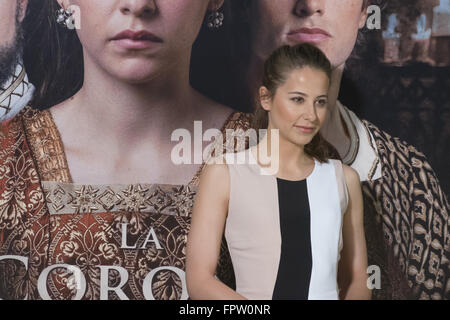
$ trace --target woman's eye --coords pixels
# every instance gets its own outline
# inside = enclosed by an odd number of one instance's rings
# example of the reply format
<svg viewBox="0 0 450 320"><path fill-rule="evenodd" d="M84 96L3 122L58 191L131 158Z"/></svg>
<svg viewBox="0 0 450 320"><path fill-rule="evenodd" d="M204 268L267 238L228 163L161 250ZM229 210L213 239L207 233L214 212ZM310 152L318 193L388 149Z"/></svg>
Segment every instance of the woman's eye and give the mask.
<svg viewBox="0 0 450 320"><path fill-rule="evenodd" d="M318 103L320 106L326 106L328 102L327 100L323 99L321 100L319 100Z"/></svg>
<svg viewBox="0 0 450 320"><path fill-rule="evenodd" d="M297 103L301 103L305 100L301 97L295 97L291 99L293 101Z"/></svg>

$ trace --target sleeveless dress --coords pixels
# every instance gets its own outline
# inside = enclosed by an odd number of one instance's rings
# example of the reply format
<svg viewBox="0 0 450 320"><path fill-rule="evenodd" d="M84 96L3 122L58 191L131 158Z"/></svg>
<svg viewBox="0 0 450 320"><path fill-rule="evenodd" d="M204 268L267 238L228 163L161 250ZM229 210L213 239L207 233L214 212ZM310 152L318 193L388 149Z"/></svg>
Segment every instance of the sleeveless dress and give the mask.
<svg viewBox="0 0 450 320"><path fill-rule="evenodd" d="M330 160L326 163L321 163L316 160L314 170L306 179L298 181L283 180L267 173L257 162L251 148L234 154L225 154L224 158L228 166L230 178L230 188L229 209L225 227L225 236L234 269L236 281L236 291L248 299L264 300L269 299L298 300L331 300L338 299L337 270L342 246L342 229L343 217L348 205L348 193L343 173L342 163L337 160Z"/></svg>

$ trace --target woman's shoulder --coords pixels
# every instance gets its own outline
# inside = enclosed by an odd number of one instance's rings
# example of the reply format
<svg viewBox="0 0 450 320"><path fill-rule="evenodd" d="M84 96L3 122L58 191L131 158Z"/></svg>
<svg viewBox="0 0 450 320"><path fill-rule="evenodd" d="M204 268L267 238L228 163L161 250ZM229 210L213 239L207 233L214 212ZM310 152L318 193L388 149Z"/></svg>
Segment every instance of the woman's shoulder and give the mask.
<svg viewBox="0 0 450 320"><path fill-rule="evenodd" d="M216 161L208 163L206 163L200 175L199 188L207 190L209 192L219 192L228 190L229 178L229 174L227 164L216 159Z"/></svg>
<svg viewBox="0 0 450 320"><path fill-rule="evenodd" d="M332 165L338 170L342 173L342 177L344 178L347 185L353 184L352 185L360 183L360 179L359 175L357 171L351 167L345 164L340 160L336 159L330 159L326 162L330 165ZM340 174L337 175L340 176Z"/></svg>
<svg viewBox="0 0 450 320"><path fill-rule="evenodd" d="M343 164L342 165L344 176L348 184L350 183L353 184L357 183L358 185L360 182L360 178L358 172L350 166Z"/></svg>

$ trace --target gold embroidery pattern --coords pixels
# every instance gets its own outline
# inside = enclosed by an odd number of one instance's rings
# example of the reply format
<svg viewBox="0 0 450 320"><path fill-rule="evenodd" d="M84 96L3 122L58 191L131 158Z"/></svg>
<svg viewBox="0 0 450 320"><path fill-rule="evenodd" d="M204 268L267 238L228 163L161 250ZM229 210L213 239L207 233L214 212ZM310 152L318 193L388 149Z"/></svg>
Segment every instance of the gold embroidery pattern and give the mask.
<svg viewBox="0 0 450 320"><path fill-rule="evenodd" d="M39 274L42 269L42 265L46 263L46 251L48 243L48 223L43 193L39 184L39 179L23 129L22 117L20 115L0 125L0 252L0 256L7 255L28 257L28 264L27 269L21 261L13 260L6 260L0 261L0 299L24 299L27 295L29 299L39 299L36 288Z"/></svg>
<svg viewBox="0 0 450 320"><path fill-rule="evenodd" d="M390 296L381 295L380 298L391 299L401 296L410 299L450 299L449 257L450 253L449 214L449 205L446 196L441 189L436 175L424 155L408 144L390 136L367 121L362 121L374 137L382 170L382 177L376 180L363 182L363 188L364 196L369 200L373 217L369 217L372 224L366 227L366 231L368 243L373 239L381 239L376 234L383 235L384 241L378 241L374 246L374 251L369 253L369 260L379 261L386 266L387 276L391 281L391 286ZM404 286L396 285L402 281L407 281L408 290L401 291Z"/></svg>
<svg viewBox="0 0 450 320"><path fill-rule="evenodd" d="M23 120L26 134L35 159L41 180L46 181L55 181L68 183L72 181L69 171L67 161L64 154L64 148L58 131L52 118L50 111L38 111L28 107L23 114Z"/></svg>
<svg viewBox="0 0 450 320"><path fill-rule="evenodd" d="M108 212L143 212L182 216L187 217L192 210L193 202L197 187L193 186L181 186L149 184L123 185L86 185L66 184L55 182L42 181L47 204L50 214L62 214Z"/></svg>

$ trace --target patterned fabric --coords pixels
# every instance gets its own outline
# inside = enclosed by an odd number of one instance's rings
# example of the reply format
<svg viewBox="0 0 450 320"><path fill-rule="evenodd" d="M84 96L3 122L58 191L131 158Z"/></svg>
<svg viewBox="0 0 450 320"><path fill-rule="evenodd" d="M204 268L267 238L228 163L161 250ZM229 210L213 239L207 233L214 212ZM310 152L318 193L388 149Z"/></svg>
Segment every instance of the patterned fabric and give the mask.
<svg viewBox="0 0 450 320"><path fill-rule="evenodd" d="M424 155L408 144L390 136L367 121L363 121L368 130L373 134L382 167L382 178L371 181L364 181L363 188L365 203L365 225L369 257L369 264L379 265L382 272L381 290L373 290L374 299L450 299L449 260L450 245L449 226L449 204L436 176Z"/></svg>
<svg viewBox="0 0 450 320"><path fill-rule="evenodd" d="M48 110L40 112L27 108L16 117L0 125L0 298L5 299L187 299L187 293L184 275L186 242L193 202L201 168L188 185L119 185L97 186L72 184L60 136ZM248 116L235 111L227 120L221 131L248 126Z"/></svg>
<svg viewBox="0 0 450 320"><path fill-rule="evenodd" d="M0 85L0 122L11 118L21 111L28 103L31 99L34 92L34 86L29 82L25 71L21 63L18 63L14 74L4 83Z"/></svg>
<svg viewBox="0 0 450 320"><path fill-rule="evenodd" d="M196 186L180 186L156 184L114 185L82 185L43 181L42 184L46 199L47 206L50 214L63 214L84 213L107 212L122 212L127 211L136 212L155 213L188 217L190 213L189 209L193 206L193 196L196 192ZM170 202L162 200L172 198Z"/></svg>

